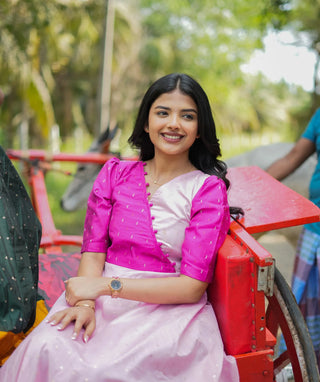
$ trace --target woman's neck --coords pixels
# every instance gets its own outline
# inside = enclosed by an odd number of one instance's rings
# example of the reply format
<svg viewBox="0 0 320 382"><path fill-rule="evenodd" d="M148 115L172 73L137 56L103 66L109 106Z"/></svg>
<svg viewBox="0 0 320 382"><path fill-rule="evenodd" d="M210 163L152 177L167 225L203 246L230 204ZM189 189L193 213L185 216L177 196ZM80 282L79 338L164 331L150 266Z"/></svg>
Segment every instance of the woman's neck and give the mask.
<svg viewBox="0 0 320 382"><path fill-rule="evenodd" d="M181 157L176 158L172 156L173 157L162 157L157 155L146 163L148 164L149 171L155 179L164 178L168 178L173 177L192 171L196 169L189 160L188 157Z"/></svg>
<svg viewBox="0 0 320 382"><path fill-rule="evenodd" d="M157 155L147 162L145 178L147 184L148 190L148 197L150 201L154 193L161 186L175 178L181 175L192 171L197 169L191 164L188 158L178 157L171 157L169 161L167 157L165 157Z"/></svg>

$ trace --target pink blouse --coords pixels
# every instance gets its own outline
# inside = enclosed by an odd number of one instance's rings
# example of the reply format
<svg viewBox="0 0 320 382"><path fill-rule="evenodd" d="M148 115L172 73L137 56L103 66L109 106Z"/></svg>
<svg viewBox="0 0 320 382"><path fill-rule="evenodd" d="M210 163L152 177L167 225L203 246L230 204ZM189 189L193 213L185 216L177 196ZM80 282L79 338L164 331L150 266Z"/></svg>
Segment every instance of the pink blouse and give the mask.
<svg viewBox="0 0 320 382"><path fill-rule="evenodd" d="M180 273L205 282L211 282L217 253L224 240L229 228L230 219L225 182L215 176L210 176L198 170L181 175L158 188L149 202L143 162L121 161L114 157L106 163L98 175L88 200L88 207L85 223L82 252L106 252L106 262L133 269L160 272Z"/></svg>

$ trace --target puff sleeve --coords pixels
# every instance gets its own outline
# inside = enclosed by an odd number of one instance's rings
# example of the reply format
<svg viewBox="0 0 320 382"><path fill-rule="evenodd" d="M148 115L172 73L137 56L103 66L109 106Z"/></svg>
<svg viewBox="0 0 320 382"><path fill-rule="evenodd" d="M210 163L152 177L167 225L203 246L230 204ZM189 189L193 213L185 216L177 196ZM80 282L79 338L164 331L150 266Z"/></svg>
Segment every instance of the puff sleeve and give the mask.
<svg viewBox="0 0 320 382"><path fill-rule="evenodd" d="M211 282L213 274L217 252L223 243L227 234L230 223L230 216L225 183L220 179L215 176L209 176L206 180L193 199L191 209L190 222L185 232L185 238L182 247L182 253L181 274L206 282Z"/></svg>
<svg viewBox="0 0 320 382"><path fill-rule="evenodd" d="M106 252L109 244L109 225L112 208L112 193L117 177L120 160L116 158L112 158L104 164L95 181L91 192L88 199L86 216L84 225L83 242L81 252Z"/></svg>

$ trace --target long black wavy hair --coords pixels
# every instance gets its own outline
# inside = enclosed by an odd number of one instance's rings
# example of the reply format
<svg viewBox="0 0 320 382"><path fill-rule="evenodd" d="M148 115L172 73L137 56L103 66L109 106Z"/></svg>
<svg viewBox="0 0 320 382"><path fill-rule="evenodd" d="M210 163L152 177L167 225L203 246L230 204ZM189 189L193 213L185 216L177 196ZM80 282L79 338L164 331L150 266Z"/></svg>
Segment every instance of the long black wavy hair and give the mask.
<svg viewBox="0 0 320 382"><path fill-rule="evenodd" d="M145 161L154 158L154 146L150 139L149 134L144 130L148 124L149 112L152 105L158 97L165 93L170 93L178 88L182 93L191 97L197 106L198 112L198 131L199 137L189 149L189 159L193 166L205 173L219 177L226 183L227 190L231 184L227 178L227 164L217 158L221 156L221 151L218 139L216 133L216 129L208 97L198 82L188 75L179 73L172 73L161 78L156 81L149 87L142 100L138 113L132 134L128 140L129 143L140 150L140 160ZM230 207L230 211L232 215L236 215L243 214L243 211L237 207Z"/></svg>

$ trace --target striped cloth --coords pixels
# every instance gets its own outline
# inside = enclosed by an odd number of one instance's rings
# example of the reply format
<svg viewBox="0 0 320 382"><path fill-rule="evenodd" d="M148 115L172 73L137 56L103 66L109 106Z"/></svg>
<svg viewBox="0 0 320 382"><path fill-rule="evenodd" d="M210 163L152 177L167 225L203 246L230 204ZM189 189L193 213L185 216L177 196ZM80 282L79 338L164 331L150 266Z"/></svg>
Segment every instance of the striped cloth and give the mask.
<svg viewBox="0 0 320 382"><path fill-rule="evenodd" d="M292 290L294 294L307 324L317 357L319 366L320 366L320 284L319 280L320 266L320 235L304 228L299 238L292 279Z"/></svg>

